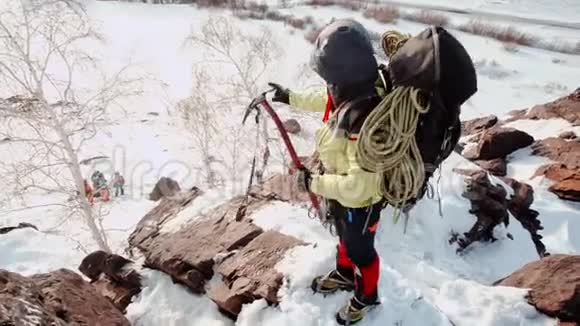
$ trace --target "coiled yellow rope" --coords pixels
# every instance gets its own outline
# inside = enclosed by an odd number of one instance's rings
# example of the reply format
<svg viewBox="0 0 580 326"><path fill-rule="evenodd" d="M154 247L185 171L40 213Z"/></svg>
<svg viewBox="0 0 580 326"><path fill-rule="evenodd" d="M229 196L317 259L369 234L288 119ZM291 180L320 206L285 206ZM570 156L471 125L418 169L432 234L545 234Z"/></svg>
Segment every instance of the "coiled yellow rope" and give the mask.
<svg viewBox="0 0 580 326"><path fill-rule="evenodd" d="M385 96L381 102L366 119L360 131L357 143L358 162L363 169L382 174L381 183L382 194L389 204L395 207L401 208L410 200L416 197L423 184L425 176L423 161L416 142L415 135L420 115L429 110L426 99L418 88L407 87L395 87L393 91ZM399 49L409 36L391 30L383 35L383 47L386 54L390 57Z"/></svg>

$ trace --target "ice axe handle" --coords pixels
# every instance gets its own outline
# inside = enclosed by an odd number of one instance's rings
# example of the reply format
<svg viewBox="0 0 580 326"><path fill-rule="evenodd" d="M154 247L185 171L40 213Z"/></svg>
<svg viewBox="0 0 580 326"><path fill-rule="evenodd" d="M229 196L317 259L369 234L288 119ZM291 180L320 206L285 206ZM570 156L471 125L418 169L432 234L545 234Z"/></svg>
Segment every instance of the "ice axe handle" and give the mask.
<svg viewBox="0 0 580 326"><path fill-rule="evenodd" d="M282 122L279 117L270 104L267 100L265 96L257 98L258 102L266 111L271 117L280 133L282 137L286 147L291 157L293 163L298 170L304 168L304 165L299 158L295 149ZM315 208L316 212L320 215L320 204L317 196L313 193L309 191L309 195L312 206Z"/></svg>

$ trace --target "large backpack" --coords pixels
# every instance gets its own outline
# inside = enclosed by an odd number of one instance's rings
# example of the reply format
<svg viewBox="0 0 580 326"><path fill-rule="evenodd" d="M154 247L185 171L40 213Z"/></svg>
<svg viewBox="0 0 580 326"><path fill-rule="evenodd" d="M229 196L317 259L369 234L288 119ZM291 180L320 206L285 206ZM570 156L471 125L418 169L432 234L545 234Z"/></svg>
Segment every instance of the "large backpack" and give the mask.
<svg viewBox="0 0 580 326"><path fill-rule="evenodd" d="M477 80L475 68L470 56L460 42L442 27L430 27L419 34L406 40L402 46L391 56L388 68L389 79L393 86L410 86L421 89L428 97L430 108L426 113L421 114L415 136L425 167L425 180L419 198L423 196L429 179L440 165L452 152L460 137L460 106L477 91Z"/></svg>

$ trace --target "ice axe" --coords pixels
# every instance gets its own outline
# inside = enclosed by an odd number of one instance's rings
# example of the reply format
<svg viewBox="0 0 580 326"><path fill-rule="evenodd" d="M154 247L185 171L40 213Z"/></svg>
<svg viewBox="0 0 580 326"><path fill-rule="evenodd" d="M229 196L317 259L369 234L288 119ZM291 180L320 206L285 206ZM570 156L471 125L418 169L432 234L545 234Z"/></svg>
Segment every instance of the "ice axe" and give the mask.
<svg viewBox="0 0 580 326"><path fill-rule="evenodd" d="M298 169L304 169L305 167L299 157L281 120L270 104L266 97L267 94L275 91L275 89L273 88L264 92L254 99L252 101L245 112L242 123L243 124L245 123L251 113L255 111L257 115L256 118L256 123L259 116L260 112L260 107L268 113L274 122L284 142L288 152L294 165ZM312 206L320 217L320 203L315 193L309 192L309 196Z"/></svg>

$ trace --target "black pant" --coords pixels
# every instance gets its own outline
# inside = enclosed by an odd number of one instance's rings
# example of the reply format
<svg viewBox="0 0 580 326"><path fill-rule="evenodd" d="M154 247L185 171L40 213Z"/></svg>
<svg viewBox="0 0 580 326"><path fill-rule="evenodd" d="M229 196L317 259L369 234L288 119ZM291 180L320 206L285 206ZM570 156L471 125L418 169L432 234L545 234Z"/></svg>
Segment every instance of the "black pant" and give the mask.
<svg viewBox="0 0 580 326"><path fill-rule="evenodd" d="M363 302L376 302L377 298L377 293L379 273L379 259L376 251L374 247L374 243L376 231L380 217L380 213L385 204L381 202L368 207L358 208L348 208L344 207L335 201L329 201L329 210L331 215L334 219L336 228L340 241L338 245L336 267L338 272L345 277L355 280L355 295Z"/></svg>
<svg viewBox="0 0 580 326"><path fill-rule="evenodd" d="M380 219L380 213L385 204L381 202L368 207L358 208L348 208L344 207L335 201L330 201L330 211L335 220L335 226L340 240L343 244L348 254L348 257L353 264L361 267L370 265L377 255L374 247L375 231L376 226Z"/></svg>

